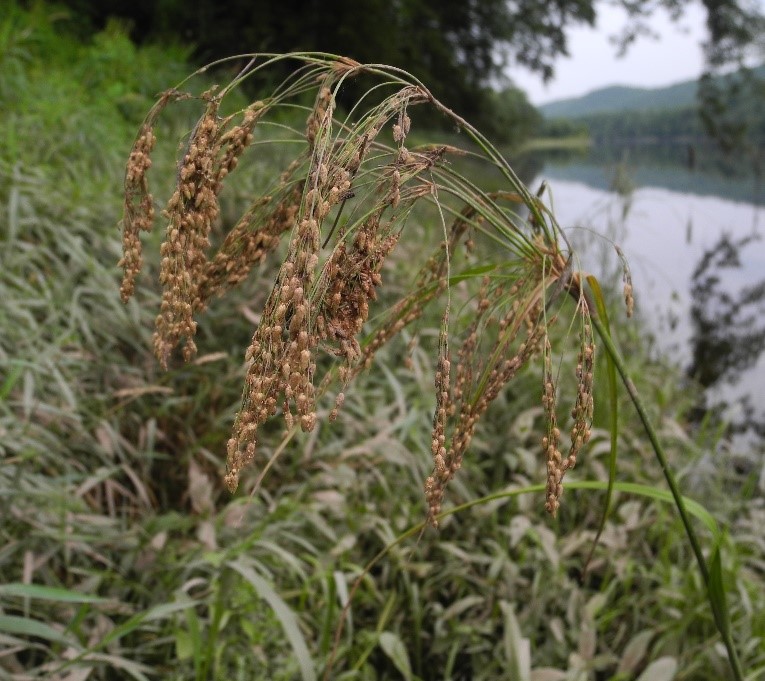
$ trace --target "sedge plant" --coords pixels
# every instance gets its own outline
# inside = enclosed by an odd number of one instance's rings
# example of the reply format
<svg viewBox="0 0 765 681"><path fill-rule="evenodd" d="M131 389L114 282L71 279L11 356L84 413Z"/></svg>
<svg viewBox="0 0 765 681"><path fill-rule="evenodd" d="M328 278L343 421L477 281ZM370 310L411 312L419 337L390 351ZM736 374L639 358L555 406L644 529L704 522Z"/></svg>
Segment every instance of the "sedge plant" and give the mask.
<svg viewBox="0 0 765 681"><path fill-rule="evenodd" d="M616 454L616 376L618 372L642 420L699 565L714 615L735 679L744 678L731 637L717 548L707 562L661 445L610 334L602 292L596 278L579 270L577 257L551 210L524 186L500 152L478 130L436 99L423 83L402 70L320 53L245 55L224 62L247 64L226 86L195 93L190 78L162 94L142 124L130 154L125 179L121 296L125 302L133 295L142 264L142 234L151 230L157 218L149 178L158 119L165 108L181 100L198 101L201 115L183 143L172 195L161 215L166 230L160 249L161 304L155 322L153 349L161 366L195 358L197 321L209 306L241 283L267 258L281 261L248 346L243 352L246 368L241 404L227 446L225 484L234 493L245 474L267 460L257 447L262 429L273 419L281 418L288 435L315 430L318 418L336 419L355 378L375 361L377 352L394 338L410 332L427 311L435 309L441 320L433 382L435 401L430 442L431 472L423 482L427 509L424 524L438 525L448 485L458 474L482 416L523 367L536 360L543 364L542 404L548 427L539 447L546 466L545 509L554 517L559 510L565 474L575 466L591 435L596 338L608 357L612 421L611 464L608 500L614 485ZM260 145L271 142L295 151L265 193L256 197L228 231L220 233L220 196L241 161L256 163ZM562 323L576 339L575 397L568 406L570 417L562 418L558 371L550 331ZM413 122L422 108L434 110L467 136L467 145L413 143ZM287 66L290 74L266 96L233 113L227 111L228 94ZM416 279L409 287L392 280L391 256L404 239L417 240L422 257ZM490 191L459 169L462 158L483 162L500 177L504 187ZM632 310L632 282L625 268L624 294L628 312ZM283 112L303 111L304 128L295 128ZM425 234L417 225L424 221L433 225Z"/></svg>

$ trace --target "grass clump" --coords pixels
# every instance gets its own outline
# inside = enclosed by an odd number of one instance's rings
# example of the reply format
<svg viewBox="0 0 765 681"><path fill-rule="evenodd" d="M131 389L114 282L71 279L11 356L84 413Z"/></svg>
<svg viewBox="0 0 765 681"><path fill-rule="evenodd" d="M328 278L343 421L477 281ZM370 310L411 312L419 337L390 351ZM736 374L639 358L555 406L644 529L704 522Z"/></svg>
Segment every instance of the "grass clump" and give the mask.
<svg viewBox="0 0 765 681"><path fill-rule="evenodd" d="M602 509L602 497L580 479L606 486L610 445L605 384L595 379L590 442L554 521L545 513L546 457L539 445L551 430L541 400L546 341L516 370L510 362L535 330L547 328L557 399L575 408L587 370L585 318L567 289L566 261L518 209L524 190L489 195L456 176L472 157L418 141L417 104L391 111L347 187L322 221L319 245L293 227L320 216L306 196L335 201L317 155L333 164L353 161L350 121L368 119L340 101L329 135L319 123L312 143L305 132L327 64L323 58L303 70L305 91L291 108L269 102L249 135L242 131L250 104L232 88L218 114L214 169L227 166L227 150L249 142L219 193L204 168L183 178L215 194L217 219L186 226L186 214L172 209L153 233L140 229L142 274L127 305L120 301L118 213L125 207L119 159L128 157L143 115L123 105L132 100L143 113L153 105L141 83L81 94L77 114L37 128L37 102L13 106L18 145L0 148L1 239L0 428L0 510L4 543L0 555L0 677L14 679L307 679L358 678L634 678L674 664L675 678L725 679L728 667L701 581L670 505L647 494L661 479L635 419L623 408L618 439L622 482L614 490L613 509L585 576L582 572ZM685 398L666 369L644 359L639 330L616 327L639 389L662 398L648 408L681 471L684 487L699 495L727 533L718 546L733 635L746 670L763 667L761 504L756 481L735 476L720 458L694 488L702 449L679 428L677 408ZM220 92L202 74L186 100L177 95L152 126L151 170L128 177L136 216L154 207L156 221L179 185L176 139L196 135L195 122ZM244 358L256 325L283 326L281 337L265 339L290 362L275 414L257 425L255 464L242 466L236 495L225 488L227 445L237 413L256 408L249 387L257 353ZM163 257L175 259L199 284L173 301L190 301L198 355L183 363L172 351L160 372L151 330L164 299L145 279L175 285ZM48 45L38 60L20 61L14 76L37 84L21 94L46 91L45 81L81 69L91 44ZM316 416L314 429L300 437L303 413L289 379L301 368L302 354L289 354L310 320L308 375ZM450 469L464 433L472 438L436 519L423 497L424 480ZM172 53L156 48L157 59L142 67L152 77L152 94L177 79ZM158 254L179 224L193 235L193 257ZM310 278L297 265L306 249L320 258ZM547 209L532 199L542 225L560 240ZM480 403L513 370L514 375L479 414ZM290 328L303 301L309 307L293 340ZM593 371L605 376L605 353L598 349ZM562 432L576 423L560 410L555 414ZM397 73L387 75L393 95L404 87ZM33 19L20 12L14 20L23 33ZM412 129L396 141L394 126L404 129L404 112ZM382 257L382 243L393 235L396 248ZM68 155L52 153L61 138L67 140ZM241 419L243 457L251 442ZM497 186L503 173L483 162ZM114 71L130 73L133 65L116 61ZM298 271L310 286L290 287ZM434 518L440 530L421 532ZM189 339L179 333L179 356ZM49 39L67 43L65 30ZM295 421L286 423L285 399Z"/></svg>
<svg viewBox="0 0 765 681"><path fill-rule="evenodd" d="M543 407L548 429L541 442L547 461L546 510L555 517L559 507L564 473L575 466L579 452L592 435L594 353L593 326L604 342L608 355L612 412L611 462L606 513L614 486L616 451L615 369L619 371L659 461L698 564L735 678L743 678L730 630L729 616L719 577L719 545L710 564L706 560L662 446L610 334L603 295L596 279L574 268L575 253L560 246L568 243L550 211L524 187L500 153L474 128L435 99L425 86L403 71L320 54L253 55L241 73L218 94L208 90L200 96L206 108L188 138L175 189L164 215L170 220L161 249L163 296L154 336L155 354L166 369L172 350L183 337L186 362L196 355L194 311L207 306L199 291L208 278L209 233L219 213L218 195L260 116L315 88L317 93L302 136L308 145L291 163L276 190L297 170L302 195L291 226L289 245L245 356L248 364L242 401L227 448L226 487L235 492L243 469L255 459L258 432L280 407L288 430L314 431L317 419L315 378L320 375L318 349L343 360L337 372L342 385L330 417L335 420L351 378L372 362L375 351L407 326L395 313L408 296L393 305L395 323L382 331L365 356L358 338L369 318L369 303L377 298L382 268L402 236L409 217L421 200L432 202L442 226L440 249L445 267L433 284L446 298L440 329L435 374L436 401L431 442L433 468L424 485L430 524L437 526L446 487L461 467L480 418L516 373L536 354L544 357ZM461 151L447 146L407 149L411 121L409 108L426 103L468 133L482 158L499 170L513 191L503 196L525 206L528 218L502 207L496 199L444 164L445 155ZM464 315L467 325L452 386L450 345L451 273L458 256L452 236L466 228L494 241L501 251L500 273L484 276L472 311ZM557 416L557 377L553 370L549 329L558 317L561 292L575 299L573 322L581 325L581 347L576 372L577 384L569 453L563 458ZM233 117L219 118L218 111L227 93L254 74L286 59L298 61L292 75L269 97L246 110L241 123L227 131ZM127 165L123 290L132 288L137 268L129 262L138 245L131 186L139 176L143 195L153 117L177 91L166 92L143 127ZM376 77L393 92L365 111L363 95L346 116L335 119L337 96L345 80L358 76ZM347 198L356 196L358 187L366 192L352 213L340 223ZM629 317L633 311L629 269L624 266L624 296ZM334 374L332 366L324 366L322 388L331 384ZM392 120L392 146L379 136ZM150 201L137 224L147 230ZM523 326L527 335L514 352L510 350ZM233 259L230 266L248 269L254 262ZM462 276L463 284L480 279L472 272ZM261 225L249 222L247 231L256 234ZM447 440L448 418L457 417ZM584 291L585 276L595 297ZM255 206L270 200L266 195L255 200ZM334 215L329 232L321 227Z"/></svg>

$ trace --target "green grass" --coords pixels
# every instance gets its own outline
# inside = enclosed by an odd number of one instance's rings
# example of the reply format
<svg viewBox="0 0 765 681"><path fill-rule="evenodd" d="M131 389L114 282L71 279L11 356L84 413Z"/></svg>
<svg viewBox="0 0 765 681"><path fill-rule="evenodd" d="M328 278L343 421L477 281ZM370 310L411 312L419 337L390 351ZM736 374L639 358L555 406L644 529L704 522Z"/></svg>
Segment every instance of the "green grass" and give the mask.
<svg viewBox="0 0 765 681"><path fill-rule="evenodd" d="M241 288L214 304L201 320L198 361L161 372L151 354L151 328L158 301L155 255L135 300L124 307L118 297L122 166L140 118L156 92L177 81L188 69L177 50L133 47L117 30L84 46L47 26L43 9L3 17L1 83L5 144L0 144L0 490L0 679L62 678L78 669L88 679L319 679L329 659L343 604L368 562L426 516L421 484L430 471L429 440L433 408L432 379L439 319L423 319L411 369L403 367L407 338L383 351L378 367L357 379L337 422L289 440L256 494L248 495L258 471L251 472L234 498L221 486L226 440L240 402L244 351L276 263L267 263ZM672 506L621 488L584 582L580 578L601 515L604 494L569 485L558 520L549 520L539 491L496 498L447 517L438 532L417 533L388 550L361 581L337 648L333 679L646 679L670 658L677 663L676 679L722 679L729 673L694 559ZM616 323L614 331L688 495L702 502L723 529L722 566L734 636L748 679L761 678L765 667L765 587L762 568L764 511L756 480L741 477L682 428L682 411L690 399L669 369L648 359L640 329ZM489 411L447 499L454 505L543 482L540 362L517 377ZM624 395L620 395L619 480L659 488L664 482ZM223 208L226 221L284 165L277 146L269 145L250 151L251 173L242 174ZM609 449L608 412L597 411L593 440L576 470L577 480L606 481ZM190 111L179 110L162 124L152 181L172 175L177 139L194 124ZM389 277L404 289L413 277L408 264L420 243L405 244ZM279 426L263 431L262 450L272 453L283 439ZM706 547L712 538L703 523L696 523ZM596 398L607 405L605 380Z"/></svg>

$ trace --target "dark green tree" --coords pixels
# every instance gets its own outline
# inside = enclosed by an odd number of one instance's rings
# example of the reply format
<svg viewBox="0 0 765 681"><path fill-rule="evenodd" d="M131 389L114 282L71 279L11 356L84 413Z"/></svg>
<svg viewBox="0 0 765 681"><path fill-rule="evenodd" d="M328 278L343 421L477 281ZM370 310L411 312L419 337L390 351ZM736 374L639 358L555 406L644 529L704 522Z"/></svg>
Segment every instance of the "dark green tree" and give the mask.
<svg viewBox="0 0 765 681"><path fill-rule="evenodd" d="M500 91L488 91L488 101L494 116L485 128L486 132L494 138L507 145L516 145L537 134L544 118L528 100L525 92L513 86L509 86Z"/></svg>
<svg viewBox="0 0 765 681"><path fill-rule="evenodd" d="M502 82L507 64L521 64L537 71L544 80L552 76L555 58L567 54L566 30L577 24L594 24L597 7L595 0L384 0L281 0L277 2L262 0L198 0L192 4L184 0L62 0L95 29L102 27L111 15L130 20L135 40L174 40L193 45L200 63L240 53L259 52L321 51L346 55L362 62L378 62L403 67L426 83L433 93L463 115L489 129L494 114L487 87ZM709 61L716 66L739 58L763 33L761 12L747 0L702 0L708 14ZM616 0L627 9L630 18L620 39L623 46L648 29L647 18L660 7L679 17L692 0Z"/></svg>

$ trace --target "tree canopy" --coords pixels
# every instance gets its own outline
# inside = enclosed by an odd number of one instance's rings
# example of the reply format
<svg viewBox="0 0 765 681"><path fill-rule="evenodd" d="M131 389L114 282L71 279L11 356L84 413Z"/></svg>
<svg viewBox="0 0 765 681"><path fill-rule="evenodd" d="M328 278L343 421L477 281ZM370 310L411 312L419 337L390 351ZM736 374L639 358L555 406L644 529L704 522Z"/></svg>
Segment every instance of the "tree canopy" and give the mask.
<svg viewBox="0 0 765 681"><path fill-rule="evenodd" d="M441 0L436 3L423 0L284 0L277 3L260 0L199 0L193 4L180 0L114 0L96 3L89 0L64 0L79 16L99 28L113 15L129 20L135 40L173 40L192 45L200 62L246 52L324 51L348 56L362 62L377 62L403 67L425 82L435 95L485 128L491 104L487 86L505 82L506 66L519 63L539 73L545 79L552 77L555 58L567 54L566 31L575 25L594 24L597 10L596 0ZM741 59L745 50L757 41L763 30L762 15L749 0L701 0L707 12L709 36L707 48L709 65L717 66ZM692 0L617 0L627 11L629 18L620 37L623 47L641 33L649 32L647 18L661 7L678 19Z"/></svg>

